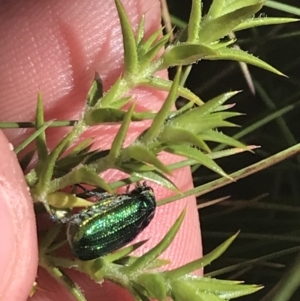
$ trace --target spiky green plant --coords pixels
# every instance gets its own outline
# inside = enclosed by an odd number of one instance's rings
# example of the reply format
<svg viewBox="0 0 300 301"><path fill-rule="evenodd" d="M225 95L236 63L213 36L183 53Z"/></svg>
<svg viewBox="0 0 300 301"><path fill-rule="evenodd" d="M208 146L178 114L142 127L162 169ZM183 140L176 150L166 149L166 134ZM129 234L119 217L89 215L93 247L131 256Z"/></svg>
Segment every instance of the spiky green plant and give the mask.
<svg viewBox="0 0 300 301"><path fill-rule="evenodd" d="M182 66L188 66L200 60L233 60L253 65L281 75L283 74L263 61L239 49L234 48L235 39L222 40L232 32L258 26L292 22L296 19L268 18L254 18L253 15L260 10L265 2L258 0L232 1L214 0L207 14L202 17L202 1L194 0L188 26L169 43L170 34L162 35L161 29L145 40L144 36L144 19L142 19L135 35L120 0L115 0L121 23L124 49L124 71L110 89L104 94L100 76L96 75L88 94L81 119L75 122L67 122L61 125L73 125L70 131L51 152L47 146L45 130L57 123L44 120L42 95L38 96L34 134L15 149L16 153L24 149L31 142L35 140L38 160L36 166L26 173L25 177L35 203L42 203L49 214L57 213L61 210L67 210L88 205L87 201L71 194L60 192L81 182L111 192L122 185L142 180L152 181L176 192L177 196L158 201L162 205L190 194L200 195L274 163L295 152L295 148L288 150L283 154L278 154L273 161L264 161L229 175L218 166L215 159L254 149L256 146L247 146L217 130L223 127L232 127L236 125L226 119L241 115L230 110L234 105L224 103L239 92L225 93L205 102L189 90L180 85ZM66 238L60 236L63 227L60 223L53 225L39 242L40 264L59 282L71 292L76 300L86 300L83 293L75 282L65 273L64 268L76 269L87 274L97 282L108 279L126 288L136 300L149 300L153 298L162 301L169 297L176 301L187 300L202 300L215 301L228 300L257 291L260 286L242 284L236 281L228 281L191 275L193 271L204 267L223 253L236 236L230 238L212 252L200 259L173 270L163 271L153 269L162 266L168 262L158 257L172 242L183 220L184 210L162 241L155 247L139 257L131 256L132 252L143 244L138 243L106 256L87 262L58 256L56 252L66 242ZM166 175L175 169L192 165L202 165L212 170L222 177L218 180L201 186L189 191L180 193L176 186ZM168 91L168 96L159 112L134 112L135 104L127 95L130 90L140 86L148 86L155 89ZM92 141L88 139L73 147L74 142L90 127L110 122L122 123L109 150L91 151ZM152 120L151 124L137 139L127 146L123 146L131 121ZM109 169L116 169L127 173L129 178L113 183L107 183L100 174ZM156 156L163 151L186 158L180 162L167 166ZM163 79L155 75L157 71L178 65L177 73L174 81ZM172 110L178 95L190 101L178 111ZM210 141L232 147L223 151L212 151L209 145ZM21 164L25 171L34 153L29 153L22 158ZM131 104L127 111L122 109L127 104Z"/></svg>

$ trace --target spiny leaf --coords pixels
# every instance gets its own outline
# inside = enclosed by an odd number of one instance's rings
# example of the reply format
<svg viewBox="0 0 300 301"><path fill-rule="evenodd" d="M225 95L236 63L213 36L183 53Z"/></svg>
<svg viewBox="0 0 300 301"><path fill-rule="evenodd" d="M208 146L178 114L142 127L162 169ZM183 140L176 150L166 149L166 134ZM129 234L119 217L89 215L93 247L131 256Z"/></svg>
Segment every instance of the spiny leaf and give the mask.
<svg viewBox="0 0 300 301"><path fill-rule="evenodd" d="M93 139L91 138L87 138L82 141L81 141L73 148L72 149L68 155L74 156L78 154L88 153L87 152L89 151L93 144Z"/></svg>
<svg viewBox="0 0 300 301"><path fill-rule="evenodd" d="M155 76L151 76L146 79L144 79L140 81L140 85L143 86L155 88L164 91L168 91L170 90L173 83L171 80L169 80L163 79ZM201 105L204 103L199 97L186 88L182 86L178 86L178 95L196 104Z"/></svg>
<svg viewBox="0 0 300 301"><path fill-rule="evenodd" d="M205 301L226 301L235 298L254 293L263 287L261 287L254 285L245 285L227 281L227 282L220 281L216 279L212 279L203 277L186 276L175 280L171 281L170 286L171 288L168 294L175 298L174 300L184 301L188 300Z"/></svg>
<svg viewBox="0 0 300 301"><path fill-rule="evenodd" d="M173 191L177 193L181 193L180 192L176 185L168 178L158 171L157 170L141 171L135 169L131 169L126 166L125 168L123 165L122 170L128 173L132 176L138 177L141 179L155 183L165 188Z"/></svg>
<svg viewBox="0 0 300 301"><path fill-rule="evenodd" d="M291 18L281 18L263 17L258 17L260 18L249 19L238 25L234 30L235 32L238 31L247 29L255 27L271 25L282 24L293 22L299 22L299 19Z"/></svg>
<svg viewBox="0 0 300 301"><path fill-rule="evenodd" d="M220 257L227 249L231 244L236 237L237 237L238 233L228 239L220 245L215 249L203 257L180 267L170 271L164 272L166 277L169 279L177 279L194 271L198 269L200 269L206 266L216 259Z"/></svg>
<svg viewBox="0 0 300 301"><path fill-rule="evenodd" d="M16 147L14 148L14 152L17 154L26 147L33 141L42 133L53 123L53 121L50 121L46 122L37 130L33 133L20 144Z"/></svg>
<svg viewBox="0 0 300 301"><path fill-rule="evenodd" d="M192 6L189 20L188 25L188 35L187 42L190 43L194 43L198 41L199 37L199 30L202 14L202 2L200 1L192 1Z"/></svg>
<svg viewBox="0 0 300 301"><path fill-rule="evenodd" d="M222 10L222 15L228 14L235 11L239 10L243 8L247 8L252 9L253 6L257 6L259 7L256 12L257 12L262 8L265 3L265 1L263 0L245 0L241 1L237 0L238 1L234 0L235 1L226 1L226 2ZM253 15L255 13L254 11Z"/></svg>
<svg viewBox="0 0 300 301"><path fill-rule="evenodd" d="M212 20L216 18L220 15L221 15L223 9L226 4L227 0L213 0L211 4L208 12L205 19Z"/></svg>
<svg viewBox="0 0 300 301"><path fill-rule="evenodd" d="M157 258L149 264L147 266L147 270L157 269L158 268L164 266L168 264L170 264L170 260L168 260ZM122 258L115 263L120 264L124 266L128 266L132 264L137 258L137 256L129 256Z"/></svg>
<svg viewBox="0 0 300 301"><path fill-rule="evenodd" d="M176 100L177 96L177 92L179 84L180 76L181 72L181 68L178 68L177 72L175 77L171 88L167 98L162 107L156 115L150 127L144 133L139 139L142 143L146 144L151 142L155 139L156 139L161 130L161 129L171 110Z"/></svg>
<svg viewBox="0 0 300 301"><path fill-rule="evenodd" d="M130 272L136 271L146 266L156 259L163 252L168 248L174 239L183 221L186 211L185 209L184 209L173 225L160 242L153 248L138 258L129 267L125 268Z"/></svg>
<svg viewBox="0 0 300 301"><path fill-rule="evenodd" d="M95 75L94 80L89 91L87 95L87 105L91 107L94 107L102 97L103 95L103 84L100 75L96 71Z"/></svg>
<svg viewBox="0 0 300 301"><path fill-rule="evenodd" d="M151 63L158 54L159 52L164 46L168 41L171 34L171 32L170 32L164 36L147 51L144 55L139 57L140 65L141 70L146 69Z"/></svg>
<svg viewBox="0 0 300 301"><path fill-rule="evenodd" d="M182 113L182 114L178 115L171 119L173 124L179 125L181 124L181 120L182 120L186 123L187 120L191 121L197 119L201 120L202 115L203 116L208 115L213 112L218 110L225 102L237 94L241 92L239 91L234 91L232 92L228 92L221 94L214 98L208 101L204 104L198 107L189 110Z"/></svg>
<svg viewBox="0 0 300 301"><path fill-rule="evenodd" d="M166 49L166 50L161 57L163 61L159 69L165 69L174 66L189 65L195 63L201 59L209 55L210 56L216 55L214 50L204 45L194 44L189 44L185 43L178 45L172 46Z"/></svg>
<svg viewBox="0 0 300 301"><path fill-rule="evenodd" d="M72 194L68 194L68 193L58 191L47 195L47 202L52 206L58 208L69 208L82 207L86 207L92 205L93 203L84 199L78 197Z"/></svg>
<svg viewBox="0 0 300 301"><path fill-rule="evenodd" d="M155 273L144 273L140 275L134 280L144 287L147 291L150 297L153 298L157 299L159 301L165 301L166 297L167 291L165 280L162 275L163 274Z"/></svg>
<svg viewBox="0 0 300 301"><path fill-rule="evenodd" d="M98 108L113 107L114 107L113 105L116 100L115 98L119 91L119 89L121 82L121 78L118 78L114 83L112 87L106 92L101 100L94 107L94 109Z"/></svg>
<svg viewBox="0 0 300 301"><path fill-rule="evenodd" d="M210 19L206 19L201 23L202 27L200 28L199 37L199 42L204 45L208 45L213 42L217 41L227 35L237 26L245 20L250 17L259 10L263 5L263 3L253 5L244 7L243 7L234 11L221 16L211 20Z"/></svg>
<svg viewBox="0 0 300 301"><path fill-rule="evenodd" d="M153 166L151 166L144 164L140 162L132 161L132 162L121 164L123 165L118 168L122 171L127 173L131 175L131 177L137 177L141 179L155 183L166 188L174 191L178 193L180 192L174 183L162 173L157 169Z"/></svg>
<svg viewBox="0 0 300 301"><path fill-rule="evenodd" d="M84 167L81 168L74 171L70 176L69 181L69 185L75 184L78 183L84 183L96 186L101 188L106 191L111 192L113 191L110 187L98 174L84 166Z"/></svg>
<svg viewBox="0 0 300 301"><path fill-rule="evenodd" d="M185 301L189 300L194 301L224 301L224 298L223 300L215 295L203 294L199 291L194 288L192 284L186 282L186 281L179 279L181 280L175 280L170 283L170 287L171 287L169 295L171 296L173 300L178 301Z"/></svg>
<svg viewBox="0 0 300 301"><path fill-rule="evenodd" d="M39 135L35 139L38 157L37 169L39 169L41 163L46 161L48 154L45 130L41 131ZM36 111L36 120L35 118L36 126L36 130L40 129L45 124L44 117L43 102L42 97L40 92L39 91L38 95Z"/></svg>
<svg viewBox="0 0 300 301"><path fill-rule="evenodd" d="M125 10L120 0L115 0L115 4L117 8L118 14L120 20L123 40L124 56L124 64L125 74L135 74L138 70L138 61L137 48L135 39L132 27L129 20Z"/></svg>
<svg viewBox="0 0 300 301"><path fill-rule="evenodd" d="M241 284L235 281L227 281L204 277L198 277L186 276L183 281L192 285L193 289L198 291L205 292L216 295L223 300L229 300L233 298L236 298L253 293L257 291L263 287L255 285L247 285Z"/></svg>
<svg viewBox="0 0 300 301"><path fill-rule="evenodd" d="M108 156L108 160L112 160L114 163L116 159L117 159L119 155L125 139L127 135L131 120L133 112L135 107L135 103L133 103L125 115L122 123L120 128L117 133L112 143L111 149Z"/></svg>
<svg viewBox="0 0 300 301"><path fill-rule="evenodd" d="M194 118L194 119L185 118L180 120L180 124L176 122L174 127L184 128L188 128L192 133L199 134L205 131L217 128L226 127L237 127L237 125L233 123L229 122L225 120L222 115L224 113L218 113L208 116L202 117L197 117L195 113ZM225 117L230 117L235 116L235 114L227 113L230 115L224 116ZM191 122L192 119L195 122Z"/></svg>
<svg viewBox="0 0 300 301"><path fill-rule="evenodd" d="M210 60L232 60L246 63L252 65L253 65L266 70L274 73L278 75L285 76L285 75L278 70L267 63L252 55L240 49L232 48L221 48L223 49L214 50L218 53L216 55L208 56L205 57L205 59Z"/></svg>
<svg viewBox="0 0 300 301"><path fill-rule="evenodd" d="M214 159L223 158L229 156L235 155L242 152L249 151L253 151L251 150L261 147L259 146L253 145L247 146L242 147L244 148L233 148L220 151L215 151L209 154L207 154L210 158Z"/></svg>
<svg viewBox="0 0 300 301"><path fill-rule="evenodd" d="M179 155L183 156L187 158L193 159L215 172L224 177L231 179L229 175L228 175L223 171L219 165L218 165L211 159L206 155L200 151L195 148L189 147L191 146L181 145L173 145L166 148L166 151L170 152L170 153Z"/></svg>
<svg viewBox="0 0 300 301"><path fill-rule="evenodd" d="M217 142L223 144L241 148L246 148L246 146L240 142L233 138L215 130L208 130L208 131L200 133L197 137L206 141L210 141Z"/></svg>
<svg viewBox="0 0 300 301"><path fill-rule="evenodd" d="M125 151L128 156L140 162L142 162L150 164L154 166L160 170L168 174L172 173L168 170L168 169L156 156L151 150L144 145L143 144L135 143L128 147Z"/></svg>
<svg viewBox="0 0 300 301"><path fill-rule="evenodd" d="M199 137L195 134L189 130L184 128L171 126L165 126L161 134L159 135L158 140L159 141L168 145L178 144L177 145L184 143L188 143L188 144L197 146L203 150L207 152L211 152L210 148L208 146L204 141L205 139Z"/></svg>
<svg viewBox="0 0 300 301"><path fill-rule="evenodd" d="M136 45L140 46L138 45L143 41L144 35L145 18L145 15L142 15L138 28L136 35Z"/></svg>
<svg viewBox="0 0 300 301"><path fill-rule="evenodd" d="M85 119L87 125L95 125L103 123L117 123L122 122L126 113L126 111L114 108L98 108L100 109L93 110L87 113ZM133 112L132 117L132 121L139 121L148 119L152 119L155 115L154 113L148 112ZM126 102L128 102L130 98L126 98Z"/></svg>
<svg viewBox="0 0 300 301"><path fill-rule="evenodd" d="M73 155L69 155L58 160L55 166L53 173L53 177L57 178L67 174L68 173L74 168L78 166L79 164L84 163L85 159L87 159L93 152L89 153L86 153L78 154L74 156Z"/></svg>
<svg viewBox="0 0 300 301"><path fill-rule="evenodd" d="M152 34L150 36L145 42L141 42L138 46L138 56L141 57L146 53L147 53L153 44L159 37L162 33L162 32L161 28L160 28Z"/></svg>
<svg viewBox="0 0 300 301"><path fill-rule="evenodd" d="M106 255L104 258L106 262L113 262L118 261L127 256L131 253L136 250L147 242L149 240L145 240L141 241L126 247L113 253Z"/></svg>

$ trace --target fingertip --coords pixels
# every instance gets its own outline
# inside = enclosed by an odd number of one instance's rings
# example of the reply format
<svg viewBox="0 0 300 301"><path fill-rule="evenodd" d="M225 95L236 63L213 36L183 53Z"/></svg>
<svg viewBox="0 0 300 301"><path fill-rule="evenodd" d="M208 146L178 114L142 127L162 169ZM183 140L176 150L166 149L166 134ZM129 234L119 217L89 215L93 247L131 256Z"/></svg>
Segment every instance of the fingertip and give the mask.
<svg viewBox="0 0 300 301"><path fill-rule="evenodd" d="M194 196L191 196L175 201L169 204L158 207L154 218L149 227L144 230L137 238L138 241L148 239L147 243L137 250L136 254L140 255L143 254L158 244L164 238L166 234L174 224L177 219L184 209L186 210L185 216L177 234L168 248L161 254L160 257L171 261L164 269L173 269L186 264L202 257L202 245L200 225L196 201ZM176 171L173 174L172 180L181 191L187 191L193 188L191 172L189 168L183 168ZM158 200L165 198L171 192L166 189L161 187L156 187L155 191L157 196ZM168 155L167 155L166 161L175 160ZM197 271L200 276L203 271Z"/></svg>
<svg viewBox="0 0 300 301"><path fill-rule="evenodd" d="M1 196L0 203L0 236L1 240L0 259L0 300L26 300L35 279L38 259L36 229L34 213L32 201L23 174L11 145L1 131L0 134L0 192Z"/></svg>

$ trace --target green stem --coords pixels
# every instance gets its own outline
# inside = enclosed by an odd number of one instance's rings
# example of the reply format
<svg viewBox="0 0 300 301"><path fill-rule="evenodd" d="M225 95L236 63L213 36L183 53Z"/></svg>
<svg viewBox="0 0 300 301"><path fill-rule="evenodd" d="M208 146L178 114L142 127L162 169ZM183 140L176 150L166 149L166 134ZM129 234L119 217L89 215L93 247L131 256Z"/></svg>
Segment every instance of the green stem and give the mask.
<svg viewBox="0 0 300 301"><path fill-rule="evenodd" d="M3 129L24 128L36 128L36 126L35 122L0 122L0 128ZM77 120L60 120L62 121L55 120L57 121L52 121L51 125L48 126L51 127L60 127L73 126L79 121Z"/></svg>

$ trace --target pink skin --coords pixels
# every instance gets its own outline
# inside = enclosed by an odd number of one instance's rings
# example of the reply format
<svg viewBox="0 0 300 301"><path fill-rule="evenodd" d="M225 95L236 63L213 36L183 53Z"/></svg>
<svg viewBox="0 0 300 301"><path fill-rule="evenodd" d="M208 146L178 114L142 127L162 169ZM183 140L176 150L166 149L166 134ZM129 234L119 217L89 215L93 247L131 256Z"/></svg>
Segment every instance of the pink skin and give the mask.
<svg viewBox="0 0 300 301"><path fill-rule="evenodd" d="M34 119L37 90L42 91L46 115L46 119L77 119L83 108L85 96L93 78L94 72L98 71L103 79L105 89L109 88L123 69L122 42L119 23L113 0L65 1L1 1L0 3L0 40L2 41L0 49L0 104L1 120L10 121L26 121ZM16 145L26 137L29 130L7 130L0 134L0 191L1 195L0 204L0 236L2 241L0 252L0 300L20 301L26 300L35 279L38 262L36 228L32 202L16 158L9 143ZM144 252L160 240L183 209L187 206L187 214L183 225L172 246L162 256L173 261L168 268L175 267L200 257L202 251L197 210L194 197L190 197L158 209L154 221L137 239L152 238L139 252ZM146 14L146 35L152 34L160 25L160 6L158 0L124 0L123 4L135 29L141 16ZM70 272L71 276L77 281L85 293L88 300L133 300L127 292L106 281L101 287L80 273ZM30 300L75 300L65 290L42 269L38 270L38 280L39 286L35 294ZM136 100L138 110L158 110L165 98L165 93L143 89L136 89L133 93ZM116 126L94 127L85 136L95 137L97 147L104 148L109 146L116 131ZM173 173L172 179L182 191L192 188L192 180L189 168L184 168ZM48 130L48 144L54 146L68 129L56 129ZM134 123L131 128L128 141L132 141L147 123ZM153 185L158 200L171 194L169 190ZM111 181L120 178L120 173L110 171L105 173L106 180ZM174 162L176 158L165 154L160 157L167 163ZM165 71L161 76L167 76Z"/></svg>

